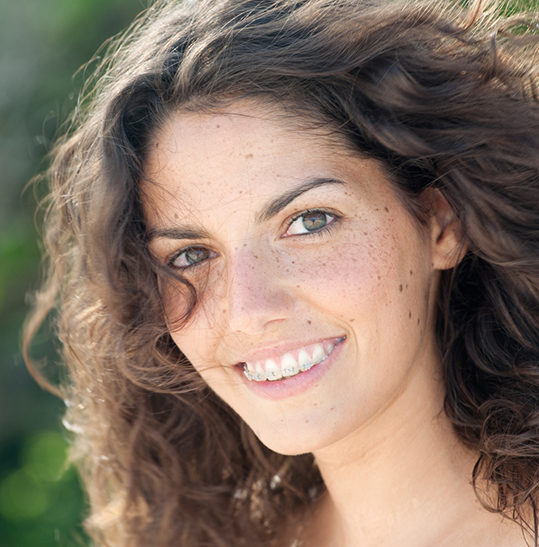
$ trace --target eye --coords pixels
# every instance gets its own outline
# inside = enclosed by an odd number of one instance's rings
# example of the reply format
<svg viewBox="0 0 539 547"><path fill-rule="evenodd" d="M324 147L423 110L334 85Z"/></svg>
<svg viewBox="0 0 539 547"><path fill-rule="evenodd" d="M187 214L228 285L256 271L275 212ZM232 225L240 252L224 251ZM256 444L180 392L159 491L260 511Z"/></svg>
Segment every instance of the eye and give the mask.
<svg viewBox="0 0 539 547"><path fill-rule="evenodd" d="M217 257L216 253L204 247L193 246L182 250L178 253L172 256L172 257L169 261L169 265L178 269L185 269L196 266L209 259Z"/></svg>
<svg viewBox="0 0 539 547"><path fill-rule="evenodd" d="M293 219L284 235L284 237L295 235L314 233L321 231L335 221L336 216L320 210L315 210L302 213Z"/></svg>

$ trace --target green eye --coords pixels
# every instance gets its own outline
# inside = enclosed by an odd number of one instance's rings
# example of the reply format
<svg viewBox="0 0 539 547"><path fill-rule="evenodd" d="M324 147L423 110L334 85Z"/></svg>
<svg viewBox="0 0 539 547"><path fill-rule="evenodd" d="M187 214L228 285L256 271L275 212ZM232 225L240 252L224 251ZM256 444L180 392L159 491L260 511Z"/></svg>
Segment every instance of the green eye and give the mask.
<svg viewBox="0 0 539 547"><path fill-rule="evenodd" d="M183 250L171 260L170 265L179 269L185 269L199 264L215 256L217 256L208 249L203 247L190 247Z"/></svg>
<svg viewBox="0 0 539 547"><path fill-rule="evenodd" d="M303 217L303 224L304 228L308 231L314 231L322 228L327 225L328 221L328 215L318 212L314 212L308 214Z"/></svg>
<svg viewBox="0 0 539 547"><path fill-rule="evenodd" d="M285 236L298 235L311 233L315 233L323 229L334 221L336 217L323 211L314 210L306 212L295 218L289 226Z"/></svg>

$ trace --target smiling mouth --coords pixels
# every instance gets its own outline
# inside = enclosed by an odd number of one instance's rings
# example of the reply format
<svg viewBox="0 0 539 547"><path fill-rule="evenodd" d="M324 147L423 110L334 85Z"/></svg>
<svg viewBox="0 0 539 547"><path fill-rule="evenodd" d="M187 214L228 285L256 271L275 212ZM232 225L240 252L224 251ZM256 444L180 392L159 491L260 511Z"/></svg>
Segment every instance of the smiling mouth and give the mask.
<svg viewBox="0 0 539 547"><path fill-rule="evenodd" d="M289 352L275 358L258 361L248 362L243 363L243 370L245 375L249 381L263 382L268 381L272 382L286 379L309 370L324 361L333 351L336 347L344 341L346 337L343 336L338 338L330 339Z"/></svg>

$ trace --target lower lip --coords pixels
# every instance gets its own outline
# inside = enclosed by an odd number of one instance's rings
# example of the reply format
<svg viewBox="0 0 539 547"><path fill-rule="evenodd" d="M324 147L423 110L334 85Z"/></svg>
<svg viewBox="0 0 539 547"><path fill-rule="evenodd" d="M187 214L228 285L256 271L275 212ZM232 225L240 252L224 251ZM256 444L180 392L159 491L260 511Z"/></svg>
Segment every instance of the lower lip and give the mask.
<svg viewBox="0 0 539 547"><path fill-rule="evenodd" d="M338 357L344 344L346 343L346 339L336 347L327 358L307 371L301 372L294 376L283 380L258 382L248 380L245 376L243 370L243 366L238 366L237 369L248 389L261 398L273 400L278 400L298 395L310 388L320 380L329 370Z"/></svg>

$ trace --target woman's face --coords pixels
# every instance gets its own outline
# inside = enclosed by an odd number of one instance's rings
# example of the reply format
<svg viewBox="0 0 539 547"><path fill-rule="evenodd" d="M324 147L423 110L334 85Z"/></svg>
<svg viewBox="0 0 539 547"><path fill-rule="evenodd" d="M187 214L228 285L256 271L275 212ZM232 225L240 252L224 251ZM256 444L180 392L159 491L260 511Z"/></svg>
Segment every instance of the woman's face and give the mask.
<svg viewBox="0 0 539 547"><path fill-rule="evenodd" d="M414 400L433 397L431 382L438 363L433 331L433 311L437 281L437 222L421 225L408 213L383 171L374 161L360 158L330 138L314 131L296 129L261 107L241 101L218 114L176 112L154 138L145 171L152 182L143 185L145 213L152 252L173 271L179 272L199 290L198 303L188 324L178 329L173 321L184 313L186 302L179 291L165 290L163 295L172 338L210 387L249 424L261 440L273 450L291 455L321 449L378 420L405 394Z"/></svg>

